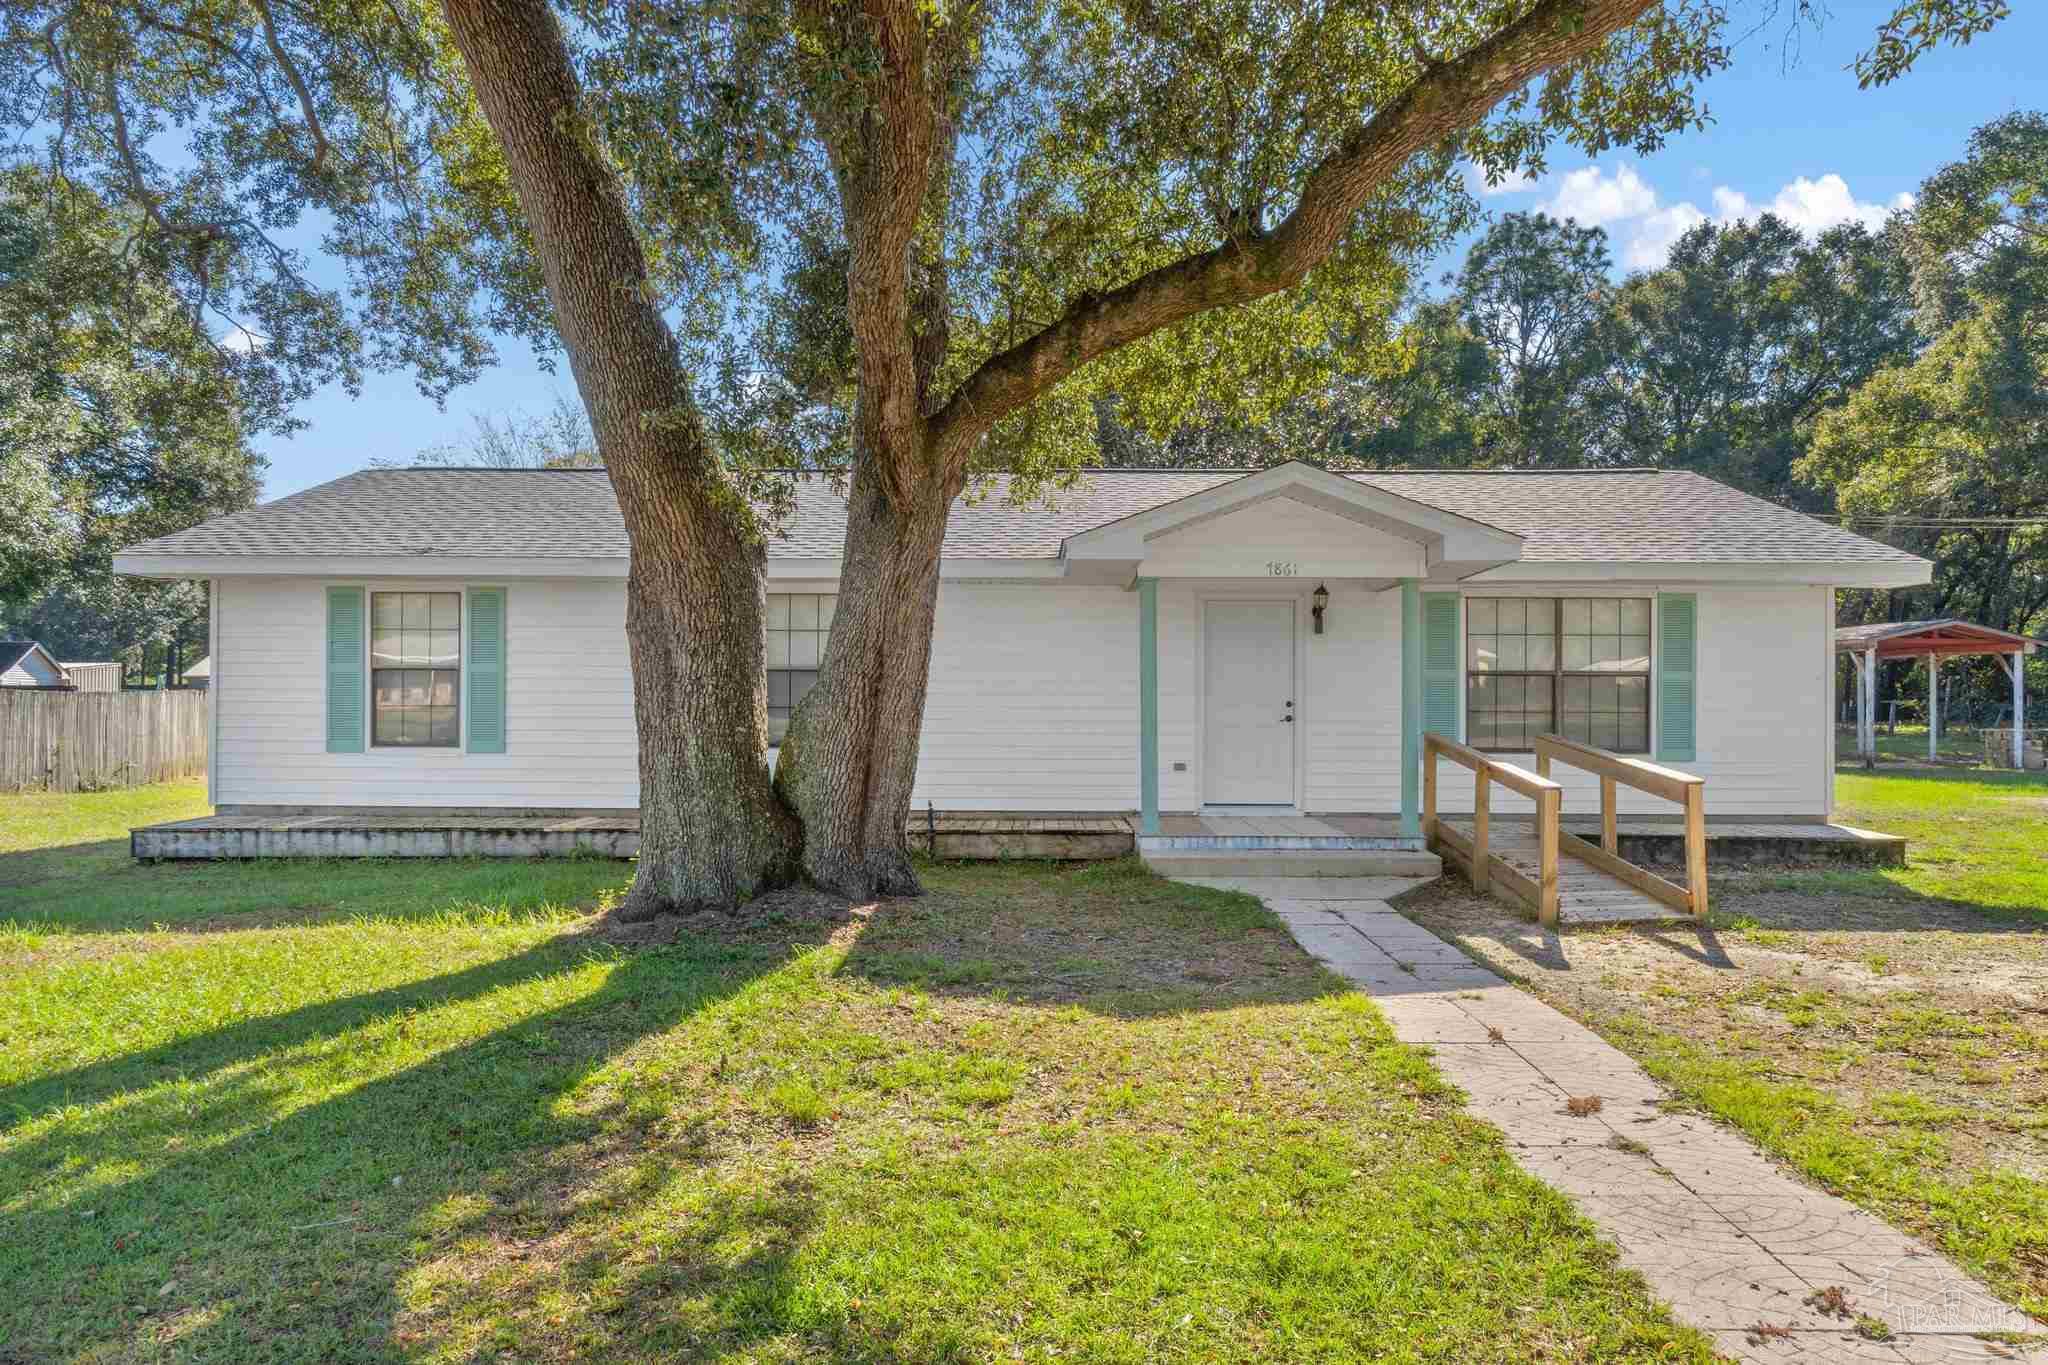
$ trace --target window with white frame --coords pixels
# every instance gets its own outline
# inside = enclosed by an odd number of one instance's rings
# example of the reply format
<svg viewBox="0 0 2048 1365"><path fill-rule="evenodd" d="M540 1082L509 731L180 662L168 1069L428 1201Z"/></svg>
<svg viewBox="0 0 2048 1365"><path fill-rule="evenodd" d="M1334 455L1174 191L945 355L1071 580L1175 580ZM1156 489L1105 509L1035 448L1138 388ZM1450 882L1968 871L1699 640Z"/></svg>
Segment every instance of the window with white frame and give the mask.
<svg viewBox="0 0 2048 1365"><path fill-rule="evenodd" d="M1651 600L1647 598L1474 597L1466 600L1467 672L1467 741L1474 749L1528 752L1536 736L1546 732L1624 754L1650 751Z"/></svg>
<svg viewBox="0 0 2048 1365"><path fill-rule="evenodd" d="M779 744L786 734L791 713L814 684L836 608L836 594L769 594L767 598L766 657L770 744Z"/></svg>
<svg viewBox="0 0 2048 1365"><path fill-rule="evenodd" d="M459 747L460 643L461 592L372 592L370 653L373 745L392 747Z"/></svg>

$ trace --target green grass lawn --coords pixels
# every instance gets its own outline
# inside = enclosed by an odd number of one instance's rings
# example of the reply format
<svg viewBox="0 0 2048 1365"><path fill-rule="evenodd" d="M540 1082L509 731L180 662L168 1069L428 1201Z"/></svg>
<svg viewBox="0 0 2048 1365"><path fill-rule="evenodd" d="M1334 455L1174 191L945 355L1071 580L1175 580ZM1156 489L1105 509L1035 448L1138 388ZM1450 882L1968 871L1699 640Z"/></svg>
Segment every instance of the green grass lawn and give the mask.
<svg viewBox="0 0 2048 1365"><path fill-rule="evenodd" d="M1846 823L1906 837L1909 841L1907 868L1843 874L1820 883L1848 884L1851 889L1876 889L1868 885L1879 880L1903 893L1993 911L2048 912L2048 774L1993 770L1930 770L1870 773L1843 768L1836 779L1836 818Z"/></svg>
<svg viewBox="0 0 2048 1365"><path fill-rule="evenodd" d="M620 890L630 869L611 862L127 865L125 823L186 814L198 795L186 789L32 800L7 814L0 866L0 1127L0 1358L92 1360L800 1360L1707 1359L1703 1340L1671 1322L1562 1198L1518 1171L1492 1130L1467 1119L1421 1053L1393 1042L1375 1008L1314 966L1253 900L1160 882L1135 866L929 865L927 898L858 909L786 892L745 922L692 922L669 944L622 946L588 913Z"/></svg>
<svg viewBox="0 0 2048 1365"><path fill-rule="evenodd" d="M208 814L203 781L67 795L9 794L0 821L0 933L44 935L148 929L218 929L307 924L363 916L397 920L450 913L558 917L565 906L587 906L622 880L619 864L599 860L412 862L286 860L138 865L129 856L128 831L133 827Z"/></svg>

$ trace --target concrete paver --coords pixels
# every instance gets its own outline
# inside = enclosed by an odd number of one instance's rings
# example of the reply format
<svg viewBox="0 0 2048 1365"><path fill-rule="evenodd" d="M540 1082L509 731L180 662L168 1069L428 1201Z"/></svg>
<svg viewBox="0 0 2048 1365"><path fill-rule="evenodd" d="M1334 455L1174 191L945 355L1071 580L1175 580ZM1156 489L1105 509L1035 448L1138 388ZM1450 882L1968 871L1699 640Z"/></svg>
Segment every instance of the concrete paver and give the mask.
<svg viewBox="0 0 2048 1365"><path fill-rule="evenodd" d="M1698 1116L1664 1112L1665 1093L1639 1066L1588 1029L1511 985L1387 905L1385 898L1414 884L1399 878L1202 878L1200 884L1247 892L1266 901L1306 951L1375 999L1399 1041L1429 1047L1442 1074L1466 1092L1470 1112L1500 1127L1519 1165L1574 1200L1681 1318L1707 1331L1723 1354L1747 1361L1901 1365L2026 1360L2048 1365L2048 1351L1985 1341L1977 1333L2040 1333L2044 1328L2001 1302L1942 1256L1858 1208L1795 1179L1738 1134ZM1809 1300L1828 1286L1843 1289L1855 1310L1887 1323L1893 1340L1871 1341Z"/></svg>

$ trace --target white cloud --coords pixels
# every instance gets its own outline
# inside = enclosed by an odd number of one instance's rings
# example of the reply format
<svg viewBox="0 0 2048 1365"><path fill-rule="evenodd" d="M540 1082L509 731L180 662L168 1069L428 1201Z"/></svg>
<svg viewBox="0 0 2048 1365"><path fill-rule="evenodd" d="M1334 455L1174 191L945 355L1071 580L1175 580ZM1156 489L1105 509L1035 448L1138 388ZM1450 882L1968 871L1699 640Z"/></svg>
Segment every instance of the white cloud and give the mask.
<svg viewBox="0 0 2048 1365"><path fill-rule="evenodd" d="M1694 227L1707 220L1707 215L1690 202L1681 202L1653 210L1633 223L1621 246L1621 263L1627 270L1653 269L1664 264L1677 240Z"/></svg>
<svg viewBox="0 0 2048 1365"><path fill-rule="evenodd" d="M1841 175L1829 172L1816 179L1799 177L1780 189L1768 204L1757 205L1740 192L1721 186L1713 191L1716 220L1724 222L1752 219L1766 211L1773 214L1806 234L1814 234L1844 223L1857 222L1872 229L1879 228L1893 212L1911 208L1915 200L1910 193L1899 193L1887 205L1856 200Z"/></svg>
<svg viewBox="0 0 2048 1365"><path fill-rule="evenodd" d="M1595 165L1566 173L1558 180L1555 192L1538 206L1555 217L1574 219L1582 224L1599 226L1652 213L1657 207L1657 194L1630 165L1620 164L1609 175Z"/></svg>
<svg viewBox="0 0 2048 1365"><path fill-rule="evenodd" d="M1632 270L1657 268L1665 262L1673 245L1687 231L1706 221L1729 224L1770 212L1808 236L1849 221L1878 229L1893 213L1912 208L1915 198L1902 192L1883 204L1856 199L1842 175L1830 172L1815 178L1800 176L1781 187L1768 201L1758 202L1728 185L1712 186L1706 210L1689 198L1666 203L1631 163L1617 162L1607 167L1591 165L1536 181L1519 173L1512 182L1488 188L1476 170L1471 174L1475 192L1488 195L1548 191L1535 207L1554 216L1608 229L1621 267Z"/></svg>

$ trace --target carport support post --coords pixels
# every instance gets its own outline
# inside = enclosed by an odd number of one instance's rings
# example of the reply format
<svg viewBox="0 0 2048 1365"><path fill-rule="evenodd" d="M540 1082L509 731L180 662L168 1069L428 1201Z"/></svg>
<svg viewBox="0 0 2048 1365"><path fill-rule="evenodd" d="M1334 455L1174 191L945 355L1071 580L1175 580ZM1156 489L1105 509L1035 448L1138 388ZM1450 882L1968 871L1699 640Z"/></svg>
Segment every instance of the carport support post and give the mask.
<svg viewBox="0 0 2048 1365"><path fill-rule="evenodd" d="M2025 653L2017 650L2011 654L2011 673L2013 706L2012 759L2015 770L2024 771L2025 686L2024 671Z"/></svg>
<svg viewBox="0 0 2048 1365"><path fill-rule="evenodd" d="M1938 758L1938 739L1941 721L1940 712L1939 669L1940 655L1931 652L1927 660L1929 693L1928 708L1929 726L1928 755L1931 761Z"/></svg>
<svg viewBox="0 0 2048 1365"><path fill-rule="evenodd" d="M1420 838L1421 832L1419 809L1420 768L1422 752L1422 694L1423 690L1422 623L1419 579L1401 579L1401 809L1400 832L1403 837Z"/></svg>
<svg viewBox="0 0 2048 1365"><path fill-rule="evenodd" d="M1859 753L1866 768L1874 767L1875 754L1876 649L1872 647L1863 652L1859 672Z"/></svg>
<svg viewBox="0 0 2048 1365"><path fill-rule="evenodd" d="M1141 576L1136 583L1139 603L1140 804L1140 833L1150 835L1160 833L1158 782L1158 673L1157 650L1157 579Z"/></svg>

